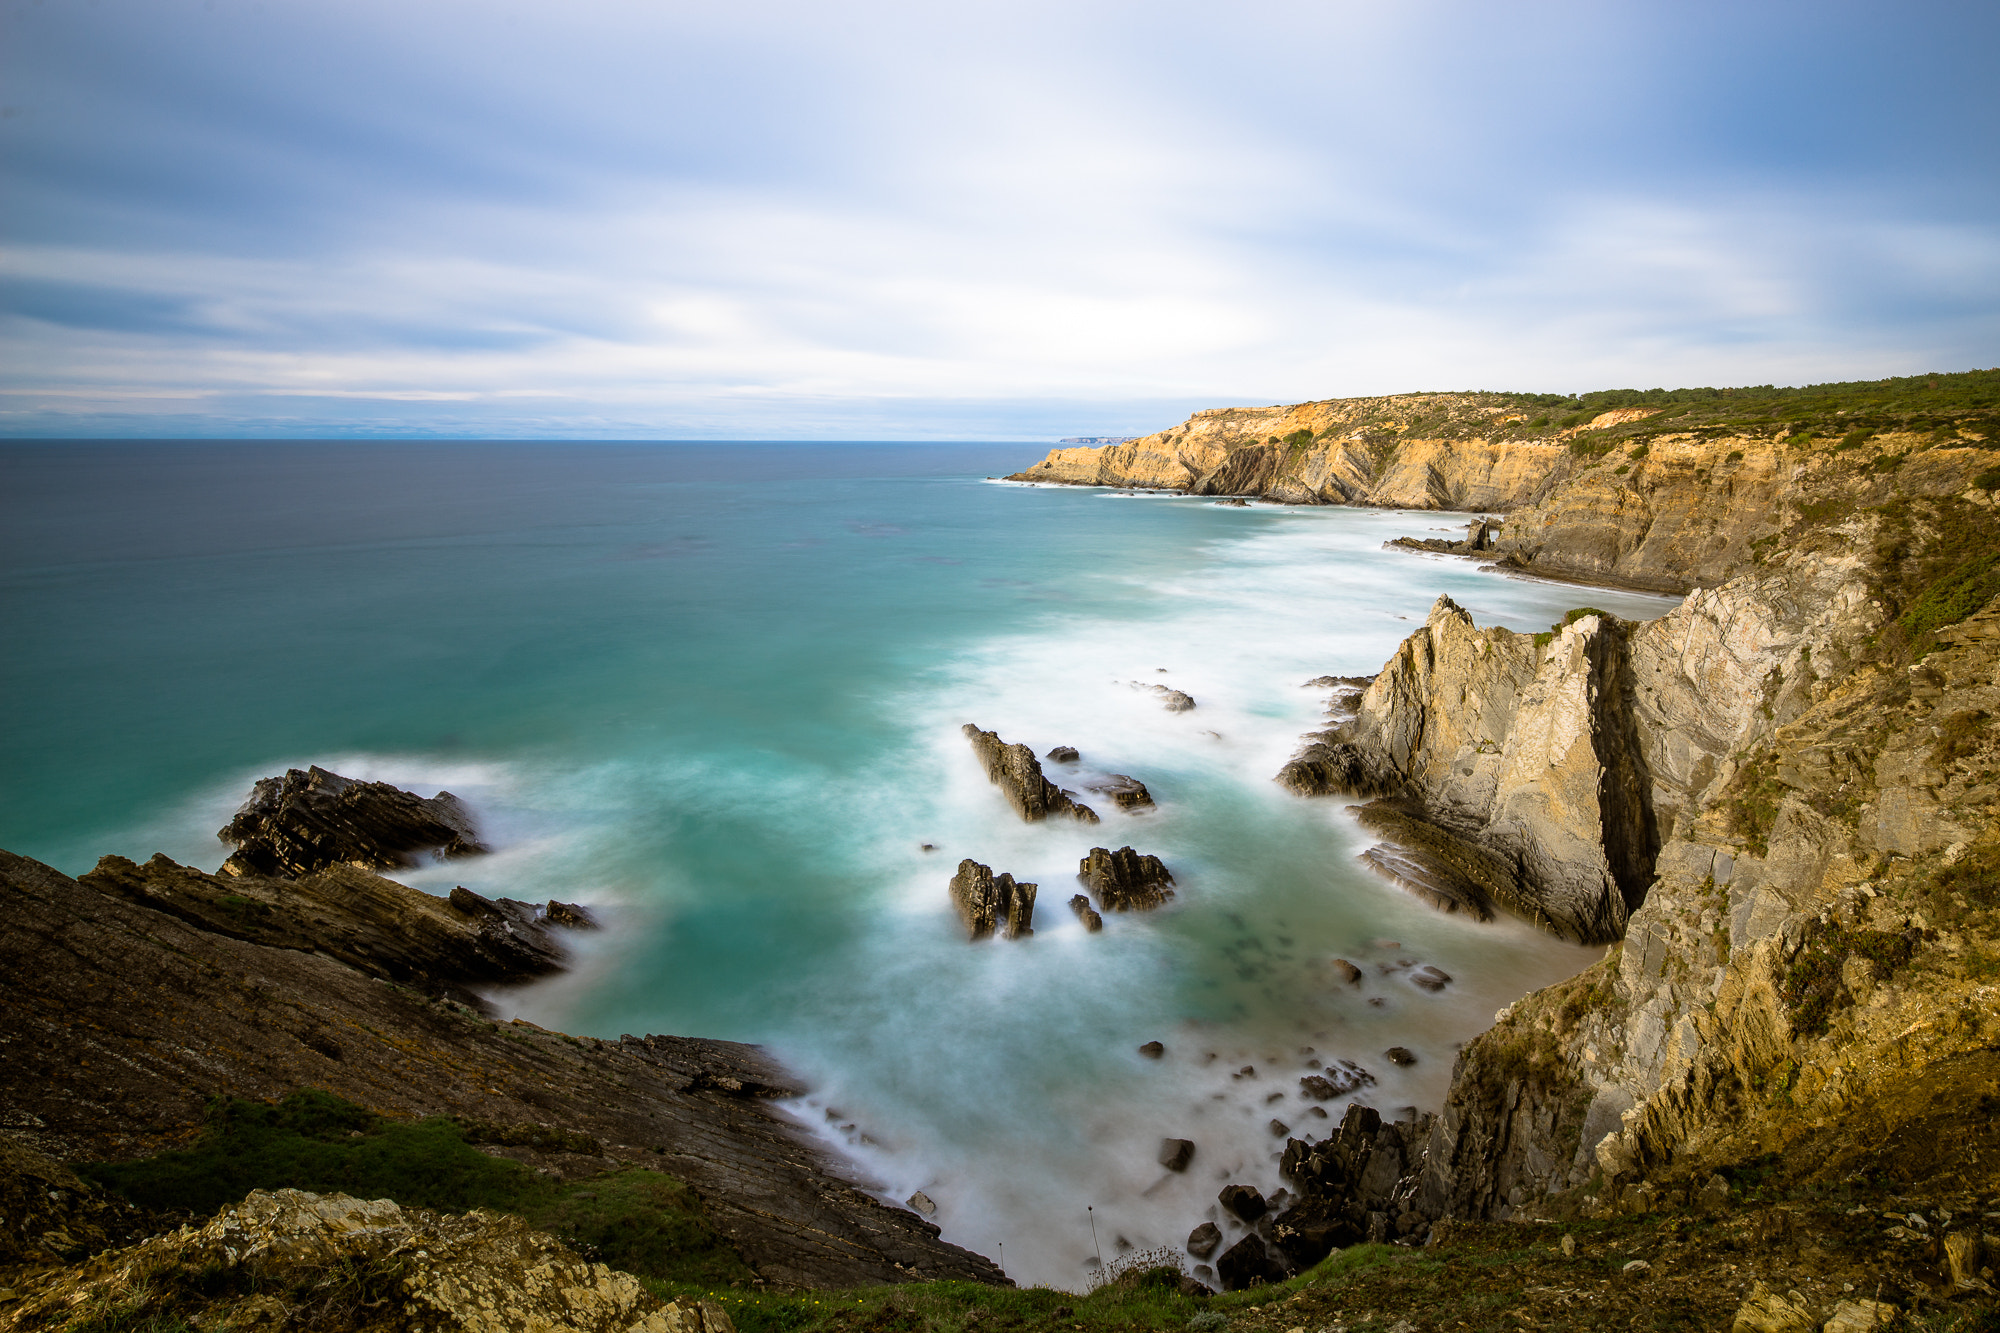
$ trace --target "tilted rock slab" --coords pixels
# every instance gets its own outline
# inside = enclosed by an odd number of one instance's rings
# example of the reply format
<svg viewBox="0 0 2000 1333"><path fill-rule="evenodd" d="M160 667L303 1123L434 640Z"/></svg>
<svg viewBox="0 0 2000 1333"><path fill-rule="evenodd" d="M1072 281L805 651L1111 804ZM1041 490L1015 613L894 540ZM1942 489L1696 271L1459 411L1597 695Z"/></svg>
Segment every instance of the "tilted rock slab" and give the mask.
<svg viewBox="0 0 2000 1333"><path fill-rule="evenodd" d="M1079 863L1079 875L1102 911L1150 910L1173 898L1173 877L1158 856L1138 853L1129 845L1114 852L1104 848L1094 848Z"/></svg>
<svg viewBox="0 0 2000 1333"><path fill-rule="evenodd" d="M108 1252L74 1268L36 1275L15 1315L26 1324L54 1321L101 1306L135 1306L162 1317L202 1314L206 1320L280 1325L307 1311L315 1287L359 1270L378 1282L378 1299L393 1301L400 1315L432 1333L511 1333L539 1329L594 1333L735 1333L727 1314L713 1301L662 1303L630 1275L584 1259L561 1242L514 1217L477 1210L456 1216L402 1208L391 1202L282 1189L254 1192L204 1224L187 1226L126 1249ZM152 1281L165 1270L227 1274L241 1272L255 1292L196 1297Z"/></svg>
<svg viewBox="0 0 2000 1333"><path fill-rule="evenodd" d="M354 780L315 766L256 782L249 800L216 836L237 849L223 865L229 873L301 877L342 863L375 869L415 865L420 851L451 858L484 853L469 810L448 791L427 799L385 783Z"/></svg>
<svg viewBox="0 0 2000 1333"><path fill-rule="evenodd" d="M1033 935L1032 922L1037 884L1017 881L1008 873L994 874L989 867L967 858L962 860L950 884L950 896L971 941L991 937L997 930L1009 940Z"/></svg>
<svg viewBox="0 0 2000 1333"><path fill-rule="evenodd" d="M1057 814L1067 814L1083 822L1098 823L1100 818L1090 807L1079 803L1044 777L1038 760L1028 745L1004 743L995 732L984 731L968 722L961 729L970 741L990 780L997 786L1024 821L1035 822Z"/></svg>

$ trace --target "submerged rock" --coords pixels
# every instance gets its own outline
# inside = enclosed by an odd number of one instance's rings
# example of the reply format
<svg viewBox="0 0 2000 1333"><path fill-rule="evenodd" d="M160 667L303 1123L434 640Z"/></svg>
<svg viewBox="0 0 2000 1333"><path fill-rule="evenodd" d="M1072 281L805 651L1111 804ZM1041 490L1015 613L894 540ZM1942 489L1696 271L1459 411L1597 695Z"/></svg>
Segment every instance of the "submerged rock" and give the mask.
<svg viewBox="0 0 2000 1333"><path fill-rule="evenodd" d="M1354 1062L1342 1060L1335 1064L1328 1064L1321 1073L1305 1076L1300 1081L1301 1095L1316 1101L1329 1101L1375 1083L1373 1075Z"/></svg>
<svg viewBox="0 0 2000 1333"><path fill-rule="evenodd" d="M1177 1172L1185 1171L1196 1151L1196 1146L1192 1141L1178 1138L1171 1138L1163 1140L1158 1156L1158 1164L1170 1171Z"/></svg>
<svg viewBox="0 0 2000 1333"><path fill-rule="evenodd" d="M1439 992L1454 980L1451 976L1433 965L1426 964L1410 972L1410 981L1421 988L1434 993Z"/></svg>
<svg viewBox="0 0 2000 1333"><path fill-rule="evenodd" d="M1161 684L1141 682L1128 682L1132 689L1154 693L1159 696L1167 711L1176 713L1189 711L1195 708L1196 704L1192 697L1181 691Z"/></svg>
<svg viewBox="0 0 2000 1333"><path fill-rule="evenodd" d="M1085 785L1085 789L1093 793L1109 796L1120 809L1133 810L1153 808L1155 803L1144 783L1125 774L1111 774L1101 781Z"/></svg>
<svg viewBox="0 0 2000 1333"><path fill-rule="evenodd" d="M1080 893L1072 896L1068 904L1070 908L1089 933L1097 933L1103 929L1103 920L1100 914L1092 907L1088 898Z"/></svg>
<svg viewBox="0 0 2000 1333"><path fill-rule="evenodd" d="M1400 1046L1396 1046L1387 1049L1384 1054L1392 1063L1400 1067L1409 1067L1417 1063L1417 1056L1407 1048Z"/></svg>
<svg viewBox="0 0 2000 1333"><path fill-rule="evenodd" d="M1155 1040L1143 1044L1137 1048L1138 1053L1148 1058L1159 1059L1165 1055L1165 1048L1162 1042Z"/></svg>
<svg viewBox="0 0 2000 1333"><path fill-rule="evenodd" d="M1094 848L1079 862L1079 876L1103 911L1150 910L1171 899L1173 877L1157 856L1137 853L1130 845L1113 852L1104 848Z"/></svg>
<svg viewBox="0 0 2000 1333"><path fill-rule="evenodd" d="M1100 822L1097 815L1090 807L1076 802L1044 777L1038 761L1027 745L1005 743L995 733L982 730L968 722L961 729L970 741L989 778L1003 793L1024 821L1034 822L1056 814L1066 814L1088 823Z"/></svg>
<svg viewBox="0 0 2000 1333"><path fill-rule="evenodd" d="M1080 760L1080 752L1072 746L1058 745L1046 753L1045 757L1054 763L1073 764Z"/></svg>
<svg viewBox="0 0 2000 1333"><path fill-rule="evenodd" d="M994 875L990 868L968 858L962 860L950 884L951 898L971 941L986 938L997 931L1010 940L1033 935L1032 920L1037 884L1017 883L1009 873Z"/></svg>
<svg viewBox="0 0 2000 1333"><path fill-rule="evenodd" d="M353 780L316 766L257 781L248 800L216 836L236 849L222 865L227 873L298 877L344 863L372 869L411 866L424 851L446 858L479 854L489 850L478 841L472 817L461 801L447 791L427 799L385 783Z"/></svg>

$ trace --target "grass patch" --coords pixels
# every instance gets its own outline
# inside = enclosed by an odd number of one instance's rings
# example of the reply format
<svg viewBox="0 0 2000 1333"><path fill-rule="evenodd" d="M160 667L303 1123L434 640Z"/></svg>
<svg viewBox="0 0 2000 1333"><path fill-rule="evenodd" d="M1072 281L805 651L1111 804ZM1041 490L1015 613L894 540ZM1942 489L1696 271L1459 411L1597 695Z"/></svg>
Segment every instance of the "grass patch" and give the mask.
<svg viewBox="0 0 2000 1333"><path fill-rule="evenodd" d="M576 1151L596 1144L585 1136L537 1127L491 1126L440 1117L411 1121L390 1119L322 1091L307 1089L274 1104L220 1098L209 1104L200 1137L193 1147L131 1162L86 1164L78 1172L137 1204L157 1210L209 1214L257 1189L295 1188L318 1193L340 1193L444 1212L483 1208L510 1213L569 1242L585 1255L629 1272L671 1281L729 1283L755 1276L708 1221L696 1194L683 1183L662 1173L636 1167L560 1184L474 1146L478 1141L522 1143L549 1151Z"/></svg>
<svg viewBox="0 0 2000 1333"><path fill-rule="evenodd" d="M1921 931L1886 932L1854 929L1836 923L1810 922L1801 945L1781 981L1780 993L1792 1015L1796 1032L1819 1036L1828 1030L1833 1014L1853 1001L1843 982L1843 971L1850 958L1863 958L1873 964L1877 981L1905 968L1924 938Z"/></svg>

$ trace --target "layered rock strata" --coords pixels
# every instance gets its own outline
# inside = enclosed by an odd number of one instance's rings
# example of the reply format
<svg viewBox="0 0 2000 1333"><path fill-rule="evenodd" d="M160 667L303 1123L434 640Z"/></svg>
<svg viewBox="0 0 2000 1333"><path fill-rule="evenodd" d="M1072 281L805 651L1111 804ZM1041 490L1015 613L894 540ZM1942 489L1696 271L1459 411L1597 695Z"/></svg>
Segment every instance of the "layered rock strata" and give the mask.
<svg viewBox="0 0 2000 1333"><path fill-rule="evenodd" d="M426 799L382 782L357 781L315 766L258 781L249 799L217 836L236 849L224 863L225 873L299 877L344 864L374 869L412 866L421 852L449 859L483 853L470 812L448 791Z"/></svg>
<svg viewBox="0 0 2000 1333"><path fill-rule="evenodd" d="M962 860L950 884L950 896L970 940L975 941L990 937L997 931L1008 939L1021 939L1033 935L1032 922L1037 885L1033 883L1017 883L1009 873L994 874L990 868L968 858Z"/></svg>
<svg viewBox="0 0 2000 1333"><path fill-rule="evenodd" d="M1079 862L1079 875L1101 911L1114 912L1154 909L1173 897L1173 877L1158 856L1140 853L1127 845L1115 851L1095 847Z"/></svg>
<svg viewBox="0 0 2000 1333"><path fill-rule="evenodd" d="M855 1187L769 1101L802 1092L795 1079L755 1046L677 1037L578 1039L521 1022L500 1024L466 1006L396 983L358 947L341 959L345 926L315 903L273 902L289 933L275 944L69 876L28 859L0 852L0 1023L9 1038L0 1080L8 1136L60 1162L143 1157L185 1141L213 1096L272 1100L311 1086L396 1117L451 1116L530 1131L497 1152L557 1176L593 1174L624 1165L649 1165L685 1181L699 1193L715 1226L763 1279L785 1286L846 1286L930 1277L1005 1282L990 1262L938 1240L938 1228ZM597 1141L601 1156L573 1150L584 1137Z"/></svg>
<svg viewBox="0 0 2000 1333"><path fill-rule="evenodd" d="M1088 823L1100 822L1095 812L1046 779L1032 750L1027 745L1006 743L994 732L984 731L968 722L962 728L988 776L1024 821L1035 822L1053 815L1066 815Z"/></svg>

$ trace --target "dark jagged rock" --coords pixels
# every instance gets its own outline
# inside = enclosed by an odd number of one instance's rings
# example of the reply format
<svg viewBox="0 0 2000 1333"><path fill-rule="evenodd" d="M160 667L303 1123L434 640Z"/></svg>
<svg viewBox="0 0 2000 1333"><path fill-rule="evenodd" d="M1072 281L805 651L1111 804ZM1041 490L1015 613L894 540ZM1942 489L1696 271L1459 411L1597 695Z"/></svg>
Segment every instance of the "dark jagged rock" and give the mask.
<svg viewBox="0 0 2000 1333"><path fill-rule="evenodd" d="M1110 774L1102 781L1085 785L1085 789L1093 793L1109 796L1116 805L1125 810L1151 809L1155 803L1144 783L1125 774Z"/></svg>
<svg viewBox="0 0 2000 1333"><path fill-rule="evenodd" d="M1193 1229L1187 1238L1186 1247L1190 1254L1199 1259L1206 1259L1216 1250L1223 1238L1223 1233L1214 1223L1205 1221Z"/></svg>
<svg viewBox="0 0 2000 1333"><path fill-rule="evenodd" d="M967 931L969 941L990 937L997 931L1010 940L1033 935L1032 921L1037 885L1033 883L1017 883L1008 872L995 876L990 868L969 859L962 860L950 884L951 898Z"/></svg>
<svg viewBox="0 0 2000 1333"><path fill-rule="evenodd" d="M385 783L353 780L316 766L257 781L248 800L216 836L236 848L222 866L230 874L299 877L342 863L376 869L415 865L420 852L451 858L484 853L469 812L455 795L442 791L428 800Z"/></svg>
<svg viewBox="0 0 2000 1333"><path fill-rule="evenodd" d="M1216 1262L1217 1272L1225 1290L1238 1291L1261 1285L1274 1285L1284 1281L1288 1275L1286 1269L1270 1255L1262 1238L1253 1233L1244 1237L1222 1254Z"/></svg>
<svg viewBox="0 0 2000 1333"><path fill-rule="evenodd" d="M1268 1211L1268 1202L1259 1190L1247 1185L1233 1184L1224 1187L1218 1194L1218 1201L1225 1210L1247 1224L1253 1223Z"/></svg>
<svg viewBox="0 0 2000 1333"><path fill-rule="evenodd" d="M1169 1171L1178 1172L1185 1171L1196 1152L1196 1145L1190 1140L1173 1138L1163 1140L1158 1156L1158 1163Z"/></svg>
<svg viewBox="0 0 2000 1333"><path fill-rule="evenodd" d="M552 902L545 908L508 899L489 900L460 886L445 900L349 865L338 864L294 880L248 875L212 875L157 855L143 865L108 855L79 881L98 892L164 912L201 929L261 945L323 954L376 977L481 1008L475 987L520 983L561 970L566 959L561 930L595 926L586 908Z"/></svg>
<svg viewBox="0 0 2000 1333"><path fill-rule="evenodd" d="M1462 912L1480 921L1492 920L1496 903L1528 915L1535 908L1514 867L1505 858L1418 815L1396 801L1376 801L1354 810L1363 829L1389 840L1362 853L1363 860L1405 890L1445 912Z"/></svg>
<svg viewBox="0 0 2000 1333"><path fill-rule="evenodd" d="M1311 1100L1324 1101L1347 1095L1376 1081L1368 1071L1350 1061L1343 1060L1326 1066L1322 1073L1304 1076L1300 1081L1301 1094Z"/></svg>
<svg viewBox="0 0 2000 1333"><path fill-rule="evenodd" d="M1100 914L1092 907L1088 898L1081 894L1075 894L1069 901L1069 907L1089 933L1099 933L1103 928L1103 920Z"/></svg>
<svg viewBox="0 0 2000 1333"><path fill-rule="evenodd" d="M1307 746L1281 769L1275 780L1300 795L1347 795L1369 797L1397 794L1403 790L1404 782L1392 767L1371 752L1338 738L1336 731L1328 731L1309 736Z"/></svg>
<svg viewBox="0 0 2000 1333"><path fill-rule="evenodd" d="M688 1182L730 1245L772 1285L845 1287L934 1277L1006 1284L990 1262L938 1240L936 1226L845 1183L802 1131L772 1108L772 1100L802 1093L798 1081L756 1046L663 1036L608 1042L570 1037L523 1022L504 1024L382 979L382 972L336 956L353 919L330 915L327 903L306 897L309 880L267 880L269 917L283 923L281 942L267 943L186 914L0 851L0 1028L9 1039L0 1073L8 1136L59 1162L131 1159L185 1144L214 1096L273 1101L310 1086L398 1117L446 1116L524 1131L495 1151L561 1178L644 1163ZM604 1156L580 1156L568 1146L591 1139ZM241 893L239 904L208 904L216 919L254 898ZM322 873L373 879L348 867Z"/></svg>
<svg viewBox="0 0 2000 1333"><path fill-rule="evenodd" d="M1058 745L1047 752L1045 757L1052 762L1067 764L1073 764L1078 762L1080 758L1080 752L1072 746Z"/></svg>
<svg viewBox="0 0 2000 1333"><path fill-rule="evenodd" d="M78 1177L59 1162L0 1133L0 1266L37 1265L71 1261L145 1234L150 1219L122 1199ZM22 1128L46 1127L38 1117L28 1116Z"/></svg>
<svg viewBox="0 0 2000 1333"><path fill-rule="evenodd" d="M1400 1067L1409 1067L1417 1063L1417 1057L1407 1047L1396 1046L1387 1049L1385 1055L1392 1063Z"/></svg>
<svg viewBox="0 0 2000 1333"><path fill-rule="evenodd" d="M1435 1118L1426 1114L1401 1122L1384 1122L1373 1108L1350 1106L1335 1134L1318 1145L1292 1138L1281 1159L1280 1171L1300 1192L1299 1202L1272 1221L1271 1236L1291 1263L1303 1267L1319 1261L1333 1246L1353 1244L1379 1230L1385 1235L1418 1236L1445 1211L1438 1191L1423 1189L1428 1144L1432 1141Z"/></svg>
<svg viewBox="0 0 2000 1333"><path fill-rule="evenodd" d="M1038 761L1026 745L1005 743L993 732L982 731L975 724L967 723L961 729L970 741L990 780L1001 789L1009 802L1025 821L1032 822L1063 813L1088 823L1100 822L1091 807L1080 804L1044 777Z"/></svg>
<svg viewBox="0 0 2000 1333"><path fill-rule="evenodd" d="M1150 910L1173 898L1173 877L1157 856L1137 853L1130 845L1113 852L1104 848L1095 848L1079 863L1079 875L1102 911Z"/></svg>
<svg viewBox="0 0 2000 1333"><path fill-rule="evenodd" d="M1160 1059L1165 1055L1165 1049L1164 1044L1156 1040L1142 1044L1138 1049L1139 1054L1152 1059Z"/></svg>
<svg viewBox="0 0 2000 1333"><path fill-rule="evenodd" d="M1342 983L1354 986L1359 986L1363 978L1362 970L1345 958L1335 958L1330 961L1329 967Z"/></svg>

